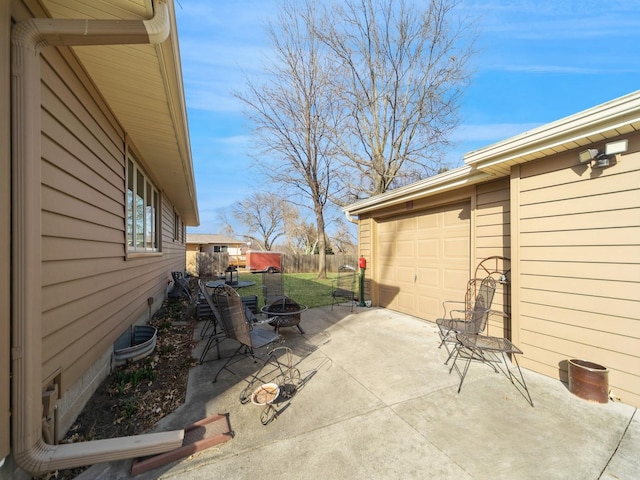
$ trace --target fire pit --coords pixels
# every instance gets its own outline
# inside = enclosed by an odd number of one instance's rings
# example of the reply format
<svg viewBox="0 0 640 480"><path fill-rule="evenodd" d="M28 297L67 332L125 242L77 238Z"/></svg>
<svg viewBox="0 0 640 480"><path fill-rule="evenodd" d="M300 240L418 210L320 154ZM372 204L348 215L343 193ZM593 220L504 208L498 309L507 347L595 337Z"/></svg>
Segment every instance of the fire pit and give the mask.
<svg viewBox="0 0 640 480"><path fill-rule="evenodd" d="M277 298L272 304L262 307L261 312L266 314L270 325L274 326L277 332L282 327L291 327L296 326L303 335L305 333L300 326L301 314L303 311L307 310L307 307L299 304L293 300L285 296Z"/></svg>

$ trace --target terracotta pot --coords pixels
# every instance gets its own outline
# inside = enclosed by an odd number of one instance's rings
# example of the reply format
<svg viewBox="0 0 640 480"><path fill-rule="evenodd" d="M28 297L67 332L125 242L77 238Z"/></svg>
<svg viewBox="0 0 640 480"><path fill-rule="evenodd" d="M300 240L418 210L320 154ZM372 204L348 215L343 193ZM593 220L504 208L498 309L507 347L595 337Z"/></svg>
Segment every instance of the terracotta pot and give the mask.
<svg viewBox="0 0 640 480"><path fill-rule="evenodd" d="M569 391L575 395L586 400L593 401L599 403L607 403L609 399L609 395L608 376L609 370L605 367L592 362L578 359L570 359L568 363L568 371Z"/></svg>

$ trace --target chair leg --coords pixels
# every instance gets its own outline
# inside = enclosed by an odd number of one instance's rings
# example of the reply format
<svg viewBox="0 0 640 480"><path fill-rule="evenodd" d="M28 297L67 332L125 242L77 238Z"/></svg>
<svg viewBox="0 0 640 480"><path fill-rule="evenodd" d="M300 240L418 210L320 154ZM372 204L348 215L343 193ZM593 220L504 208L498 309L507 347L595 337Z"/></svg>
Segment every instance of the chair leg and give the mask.
<svg viewBox="0 0 640 480"><path fill-rule="evenodd" d="M502 367L499 367L502 372L509 380L516 389L528 402L533 408L534 405L530 393L527 386L517 358L517 354L513 353L512 358L518 372L519 378L515 376L509 367L507 361L506 354L502 352L503 361L505 366L505 370L502 370ZM523 389L526 394L518 387L518 385Z"/></svg>
<svg viewBox="0 0 640 480"><path fill-rule="evenodd" d="M241 349L245 347L244 345L239 345L241 346L237 348L232 355L228 357L226 361L222 366L216 373L212 382L212 383L216 383L219 375L222 371L223 370L227 369L228 366L234 358L241 350Z"/></svg>
<svg viewBox="0 0 640 480"><path fill-rule="evenodd" d="M217 354L217 359L220 359L220 350L219 345L220 341L224 340L225 338L218 334L214 333L210 335L199 359L199 364L203 364L207 355L209 350L215 340Z"/></svg>
<svg viewBox="0 0 640 480"><path fill-rule="evenodd" d="M517 359L517 354L513 353L512 355L518 374L519 378L514 374L509 367L505 352L500 352L502 356L502 361L504 368L500 365L501 362L497 361L498 368L491 361L486 359L481 349L475 348L467 348L470 352L462 373L455 363L460 356L459 352L463 348L460 344L455 347L455 356L453 364L450 369L450 374L454 367L461 377L458 389L458 393L460 393L462 386L472 360L476 359L486 363L490 363L495 372L498 373L498 369L512 384L516 389L533 408L533 402Z"/></svg>

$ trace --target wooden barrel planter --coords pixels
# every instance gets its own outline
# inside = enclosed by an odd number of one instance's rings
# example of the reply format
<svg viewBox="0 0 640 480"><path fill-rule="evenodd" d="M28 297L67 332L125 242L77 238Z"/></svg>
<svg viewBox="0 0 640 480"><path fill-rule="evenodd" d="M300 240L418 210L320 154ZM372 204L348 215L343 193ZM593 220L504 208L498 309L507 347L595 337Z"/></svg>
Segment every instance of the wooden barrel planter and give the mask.
<svg viewBox="0 0 640 480"><path fill-rule="evenodd" d="M570 359L568 363L568 375L569 391L575 395L583 399L599 403L607 403L609 399L609 391L608 376L609 370L605 367L595 363L578 359Z"/></svg>

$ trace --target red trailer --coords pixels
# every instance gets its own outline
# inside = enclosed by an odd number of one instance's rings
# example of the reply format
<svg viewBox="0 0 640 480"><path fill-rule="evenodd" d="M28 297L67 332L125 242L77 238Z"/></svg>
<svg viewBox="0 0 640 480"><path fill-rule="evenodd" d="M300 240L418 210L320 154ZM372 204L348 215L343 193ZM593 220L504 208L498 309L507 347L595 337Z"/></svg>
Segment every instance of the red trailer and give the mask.
<svg viewBox="0 0 640 480"><path fill-rule="evenodd" d="M279 270L282 271L281 261L282 253L278 252L262 251L257 251L249 250L246 254L246 269L254 271L261 271L265 270L269 267L275 267Z"/></svg>

